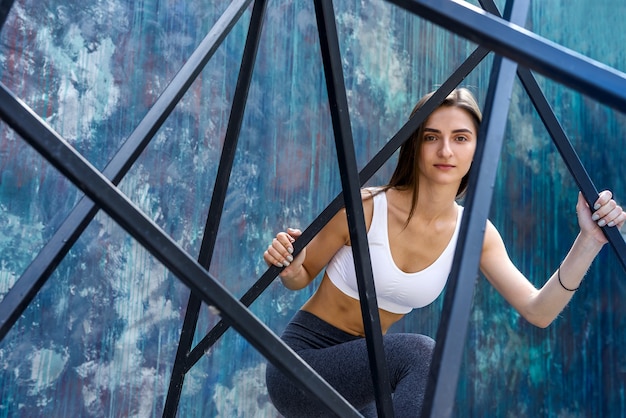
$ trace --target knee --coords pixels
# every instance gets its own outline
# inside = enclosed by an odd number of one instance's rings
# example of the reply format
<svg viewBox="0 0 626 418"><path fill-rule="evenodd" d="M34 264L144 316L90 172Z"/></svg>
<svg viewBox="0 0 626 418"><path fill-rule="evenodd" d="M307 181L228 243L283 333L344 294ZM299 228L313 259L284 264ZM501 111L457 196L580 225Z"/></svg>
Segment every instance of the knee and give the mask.
<svg viewBox="0 0 626 418"><path fill-rule="evenodd" d="M422 347L427 350L431 351L434 350L435 343L434 339L428 336L420 334L410 334L408 335L412 335L415 340L415 342L418 346Z"/></svg>
<svg viewBox="0 0 626 418"><path fill-rule="evenodd" d="M387 334L385 337L385 348L392 386L395 394L403 381L410 387L412 392L424 387L431 365L435 342L432 338L423 335L406 333L408 334Z"/></svg>
<svg viewBox="0 0 626 418"><path fill-rule="evenodd" d="M425 363L430 364L434 350L435 346L435 341L430 337L425 335L417 334L412 334L412 351L421 361Z"/></svg>
<svg viewBox="0 0 626 418"><path fill-rule="evenodd" d="M431 353L434 349L435 345L435 341L430 337L425 335L419 334L406 333L402 333L398 335L397 333L400 344L406 348L415 351L427 353Z"/></svg>
<svg viewBox="0 0 626 418"><path fill-rule="evenodd" d="M417 365L421 367L428 366L430 365L435 345L435 341L431 338L427 336L419 334L410 334L395 334L395 337L391 338L389 346L390 351L389 355L393 356L398 355L410 364Z"/></svg>

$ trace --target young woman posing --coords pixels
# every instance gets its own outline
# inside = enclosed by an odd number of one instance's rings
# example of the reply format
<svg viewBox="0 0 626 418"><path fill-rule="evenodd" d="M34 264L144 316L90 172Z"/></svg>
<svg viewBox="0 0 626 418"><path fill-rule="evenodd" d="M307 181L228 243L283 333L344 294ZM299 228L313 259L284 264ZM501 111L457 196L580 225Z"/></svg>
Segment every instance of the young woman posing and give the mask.
<svg viewBox="0 0 626 418"><path fill-rule="evenodd" d="M383 187L362 190L363 205L383 337L383 344L393 392L395 417L416 417L420 414L434 342L431 338L420 334L386 333L390 326L413 309L423 307L435 300L444 288L450 271L463 211L456 201L466 190L468 174L476 148L477 134L482 115L475 99L467 89L460 88L451 93L443 104L435 110L401 149L397 166L389 184ZM282 334L282 339L356 408L364 412L373 410L374 397L345 209L338 212L311 242L294 259L292 245L301 233L297 228L278 233L264 254L266 264L285 267L279 275L285 287L295 290L304 288L326 267L323 278L317 290L295 315ZM568 303L595 257L606 242L600 226L621 227L626 220L626 215L613 199L610 191L602 191L592 211L580 195L576 206L580 232L560 267L539 290L513 265L499 233L491 223L487 223L480 263L481 271L502 296L528 321L539 327L547 327ZM267 365L267 389L275 406L286 417L306 417L327 416L326 411L294 385L273 366ZM419 100L414 112L430 97L432 93Z"/></svg>

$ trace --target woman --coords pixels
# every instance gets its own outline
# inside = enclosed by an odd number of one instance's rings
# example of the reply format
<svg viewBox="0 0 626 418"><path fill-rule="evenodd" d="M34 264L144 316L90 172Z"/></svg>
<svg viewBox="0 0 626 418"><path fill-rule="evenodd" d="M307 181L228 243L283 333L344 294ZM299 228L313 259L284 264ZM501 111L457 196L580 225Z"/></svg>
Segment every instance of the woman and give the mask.
<svg viewBox="0 0 626 418"><path fill-rule="evenodd" d="M386 333L390 326L413 309L426 306L436 299L443 289L450 271L463 210L455 201L464 193L476 146L478 128L482 117L475 99L467 89L456 89L429 117L401 149L397 167L387 187L363 190L363 204L386 358L392 387L395 417L419 416L421 409L434 342L430 337L414 334ZM278 233L264 254L266 264L285 267L280 274L281 282L291 290L303 289L326 267L322 280L317 290L288 325L281 338L360 411L371 411L374 398L345 210L337 213L312 241L294 258L292 245L301 233L297 228ZM522 316L536 326L547 327L568 303L595 257L607 241L599 226L621 227L626 220L626 215L612 198L611 192L605 191L599 195L592 212L580 194L576 206L580 232L561 265L539 291L512 263L499 233L489 221L486 225L480 267L487 279ZM268 391L276 408L287 417L326 416L326 412L271 365L267 367ZM414 112L430 97L432 93L419 100Z"/></svg>

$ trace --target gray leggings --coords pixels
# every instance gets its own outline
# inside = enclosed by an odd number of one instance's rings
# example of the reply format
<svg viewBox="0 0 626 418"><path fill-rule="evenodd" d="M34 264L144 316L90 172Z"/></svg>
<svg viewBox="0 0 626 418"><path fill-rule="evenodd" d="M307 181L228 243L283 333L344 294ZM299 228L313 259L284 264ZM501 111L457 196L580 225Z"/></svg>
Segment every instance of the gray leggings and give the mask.
<svg viewBox="0 0 626 418"><path fill-rule="evenodd" d="M376 416L376 412L373 389L365 339L347 333L329 324L312 314L305 311L298 311L286 328L281 338L289 346L321 376L355 407L366 416ZM384 336L383 343L393 395L394 417L419 417L422 405L435 340L423 335L402 333L389 333ZM268 363L266 375L267 389L274 405L280 413L286 417L327 417L331 414L317 401L301 390L271 364Z"/></svg>

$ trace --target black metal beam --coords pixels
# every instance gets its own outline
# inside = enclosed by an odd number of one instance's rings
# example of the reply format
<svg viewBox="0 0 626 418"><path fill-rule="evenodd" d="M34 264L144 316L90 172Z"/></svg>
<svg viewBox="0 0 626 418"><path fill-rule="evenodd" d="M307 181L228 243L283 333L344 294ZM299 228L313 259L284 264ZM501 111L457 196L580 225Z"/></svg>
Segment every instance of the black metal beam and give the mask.
<svg viewBox="0 0 626 418"><path fill-rule="evenodd" d="M517 25L510 23L468 3L449 0L387 0L448 30L490 49L498 54L515 61L522 66L527 67L612 107L626 113L626 74L605 65L543 38Z"/></svg>
<svg viewBox="0 0 626 418"><path fill-rule="evenodd" d="M198 259L199 263L208 271L211 264L218 232L221 220L241 128L260 39L266 7L266 0L256 0L253 7L246 41L243 53L229 119L213 191ZM187 359L192 346L202 300L192 291L189 298L182 328L163 413L163 417L174 417L177 411L187 369Z"/></svg>
<svg viewBox="0 0 626 418"><path fill-rule="evenodd" d="M198 261L208 272L213 256L214 250L227 192L236 152L240 132L256 59L266 6L266 0L255 0L253 9L236 85L221 156L203 235ZM174 417L178 408L187 369L187 358L192 347L202 300L192 291L188 301L173 368L163 412L163 417Z"/></svg>
<svg viewBox="0 0 626 418"><path fill-rule="evenodd" d="M427 388L424 410L421 415L436 418L452 416L457 385L470 315L475 284L478 275L485 229L488 219L496 176L508 115L517 64L500 56L495 56L486 101L483 121L481 125L475 157L470 176L466 202L454 259L445 296ZM526 19L530 0L511 0L506 2L512 21L522 25Z"/></svg>
<svg viewBox="0 0 626 418"><path fill-rule="evenodd" d="M532 73L528 68L518 67L517 74L523 86L567 167L588 204L592 207L598 197L598 191L582 163L572 144L561 125ZM605 226L602 229L623 268L626 272L626 243L618 229ZM493 0L480 0L481 6L488 12L496 16L501 16L499 11Z"/></svg>
<svg viewBox="0 0 626 418"><path fill-rule="evenodd" d="M207 269L214 244L207 244L210 250L201 250L200 261L205 257L206 265L196 263L125 198L115 187L162 124L197 75L196 73L188 84L169 87L139 126L104 172L100 174L39 120L15 99L4 86L0 86L0 112L11 126L95 201L192 289L192 295L199 294L198 303L202 300L221 308L225 318L271 361L276 362L281 369L322 401L330 410L351 416L356 412L298 358L278 341L268 343L261 340L261 335L278 340L269 330L265 329L245 308L266 288L279 270L272 267L242 299L245 303L239 303L208 274ZM410 10L414 7L421 8L424 17L497 52L622 111L626 110L626 75L543 39L527 31L476 10L470 5L464 5L448 0L435 1L419 0L412 2L398 0L394 2ZM98 210L97 206L84 197L31 266L39 273L22 276L0 304L0 341L90 221ZM339 61L339 66L330 72L332 80L328 80L331 103L339 104L332 112L341 170L351 235L355 236L353 243L365 236L362 208L360 198L355 192L395 151L401 143L397 145L389 155L381 159L380 165L369 174L367 170L377 165L373 160L393 147L384 148L357 177L356 164L347 115L347 103L343 106L345 97L336 98L334 92L345 93L345 87L336 83L341 67ZM530 71L524 68L518 68L518 75L571 172L589 203L596 199L597 191L560 126ZM374 347L369 353L376 352L376 342L369 336L376 334L376 327L380 332L380 325L375 308L376 301L373 287L367 285L371 270L366 240L355 247L355 257L358 276L365 278L359 287L368 339L368 347ZM488 197L488 201L475 202L478 198L471 197L466 204L466 216L473 216L474 221L480 221L486 205L488 211L492 194L483 183L495 168L484 169L486 159L495 155L490 144L488 151L481 151L480 173L472 177L471 187L477 188L474 193L482 197ZM499 104L508 103L505 92L508 81L504 67L510 65L514 70L515 64L503 62L500 68L498 85L492 99L488 99L486 114L491 126L495 113L504 111ZM305 232L296 246L296 253L304 247L342 205L344 195L339 195ZM459 367L453 365L460 353L448 354L459 350L454 347L446 351L445 343L442 349L441 360L435 362L440 366L445 363L448 372L439 369L439 379L443 376L456 387ZM451 296L454 300L450 310L444 309L444 320L449 320L458 331L463 327L461 311L469 308L471 293L469 299L465 296ZM434 388L432 416L442 416L454 402L445 403L450 393L450 384L443 388ZM626 244L616 229L604 227L604 232L617 253L621 263L626 269ZM474 260L464 255L459 262L462 266L453 269L451 280L458 295L459 281L466 282L462 277L465 273L471 274ZM13 1L1 1L0 6L0 28L6 19ZM380 406L390 397L377 393L380 415L389 416L387 406ZM471 226L471 219L462 231L469 234L466 241L472 241L472 234L483 239ZM506 119L505 114L502 123L488 129L487 139L504 126ZM305 372L314 382L307 382L293 371L294 367ZM216 235L220 220L210 225L208 221L206 234L210 237L212 225ZM224 201L214 198L219 209L211 209L209 213L221 213ZM319 0L315 4L331 5L325 15L333 16L331 1ZM26 117L25 121L36 122L40 125L33 127L26 127L23 122L16 121L21 117ZM458 339L459 334L447 326L445 331L439 331ZM181 370L190 368L195 357L190 355ZM272 351L276 346L279 354L286 349L287 359L281 358ZM417 114L404 126L420 124L412 121L420 119ZM378 363L373 369L373 373L385 372ZM370 354L371 363L377 363L376 357L384 357L377 354ZM225 36L232 26L218 34ZM43 134L42 138L34 138L33 133ZM460 237L459 247L467 246ZM185 81L181 74L175 81ZM220 166L218 173L223 171L231 172ZM105 198L113 198L112 203L108 204ZM401 134L403 128L388 144ZM224 330L229 326L222 320ZM483 46L480 50L486 54L487 50ZM105 176L110 177L112 182L107 182ZM202 67L210 57L206 56ZM489 143L497 145L497 139ZM331 400L324 399L329 393ZM422 120L428 116L429 112L424 114ZM331 53L335 45L331 42ZM71 241L62 238L69 236ZM376 318L371 318L374 311ZM131 158L123 158L124 154Z"/></svg>
<svg viewBox="0 0 626 418"><path fill-rule="evenodd" d="M416 116L407 122L376 156L367 164L360 174L362 186L383 165L416 128L423 119ZM315 236L334 214L343 206L343 199L340 193L320 214L303 233L297 242L295 248L296 255ZM205 351L214 344L230 326L221 320L203 339L190 354L190 367L194 364L203 356ZM279 273L280 269L271 266L240 299L245 306L250 306L269 285ZM486 47L480 46L474 52L449 80L456 87L490 51ZM406 6L399 0L388 0L410 11L410 7ZM604 71L601 64L597 64L599 71Z"/></svg>
<svg viewBox="0 0 626 418"><path fill-rule="evenodd" d="M14 0L3 0L1 1L0 2L0 32L3 27L6 20L7 19L11 9L14 2Z"/></svg>
<svg viewBox="0 0 626 418"><path fill-rule="evenodd" d="M414 132L417 128L445 99L488 54L489 50L479 47L459 66L424 105L419 111L415 113L367 164L360 172L360 186L364 185ZM327 223L338 211L344 204L343 194L339 193L333 200L315 219L303 232L294 245L294 255L298 254ZM220 320L196 346L190 354L188 368L194 365L204 354L230 327L226 322ZM281 269L271 266L239 300L246 306L250 306L273 281Z"/></svg>
<svg viewBox="0 0 626 418"><path fill-rule="evenodd" d="M198 263L183 250L149 218L143 213L103 175L57 134L39 117L9 91L4 85L0 83L0 117L19 135L66 177L71 181L115 221L206 303L215 306L224 320L228 322L253 346L267 359L281 368L285 374L299 384L301 388L319 400L321 404L340 416L361 416L356 410L269 329L253 315Z"/></svg>
<svg viewBox="0 0 626 418"><path fill-rule="evenodd" d="M364 213L361 197L359 176L349 115L349 110L342 68L342 62L332 2L331 0L314 0L322 58L330 108L347 219L356 275L370 368L378 415L382 417L394 417L391 393L391 387L384 350L382 332L367 237Z"/></svg>
<svg viewBox="0 0 626 418"><path fill-rule="evenodd" d="M182 67L103 171L104 175L112 180L112 184L118 184L131 167L195 80L225 38L244 12L252 0L237 0L231 3L187 61ZM3 339L68 252L99 210L97 206L87 198L83 197L5 296L0 303L0 341Z"/></svg>
<svg viewBox="0 0 626 418"><path fill-rule="evenodd" d="M541 119L553 140L563 160L590 207L592 208L599 195L598 191L584 167L572 145L533 75L527 68L518 68L517 73L519 78ZM626 271L626 243L618 228L605 226L601 228L613 249L623 269Z"/></svg>

